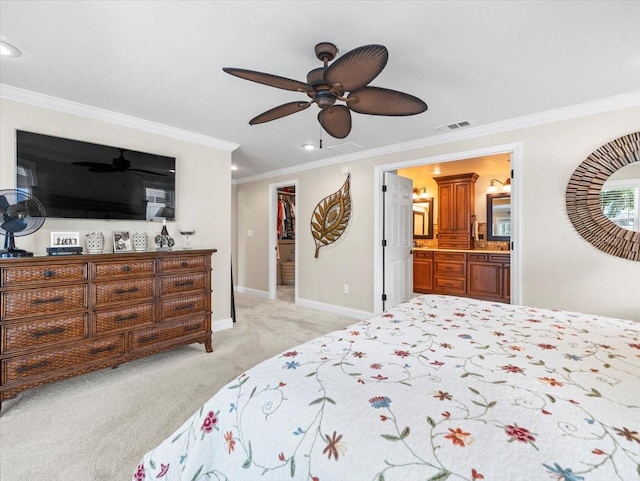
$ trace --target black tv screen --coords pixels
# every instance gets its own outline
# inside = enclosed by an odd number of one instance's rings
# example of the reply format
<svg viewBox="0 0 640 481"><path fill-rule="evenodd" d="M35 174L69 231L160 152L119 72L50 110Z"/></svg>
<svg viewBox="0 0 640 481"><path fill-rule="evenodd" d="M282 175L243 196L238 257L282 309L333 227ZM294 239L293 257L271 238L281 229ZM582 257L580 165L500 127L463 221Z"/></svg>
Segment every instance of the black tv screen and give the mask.
<svg viewBox="0 0 640 481"><path fill-rule="evenodd" d="M175 220L175 158L120 148L17 130L17 189L24 190L34 196L43 204L47 217L64 218L152 220Z"/></svg>

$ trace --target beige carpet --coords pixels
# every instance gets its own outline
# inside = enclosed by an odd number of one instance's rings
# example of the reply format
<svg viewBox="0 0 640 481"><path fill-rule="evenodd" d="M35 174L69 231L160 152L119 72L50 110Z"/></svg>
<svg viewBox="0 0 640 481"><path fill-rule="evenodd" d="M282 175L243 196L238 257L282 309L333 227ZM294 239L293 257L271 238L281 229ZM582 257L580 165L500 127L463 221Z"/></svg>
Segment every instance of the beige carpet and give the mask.
<svg viewBox="0 0 640 481"><path fill-rule="evenodd" d="M265 359L322 334L355 323L355 319L298 307L287 301L292 292L286 288L278 291L278 300L269 301L246 295L236 295L237 321L234 329L213 333L214 352L208 355L201 344L196 344L121 365L116 369L108 369L24 391L16 398L4 402L0 416L0 481L130 481L139 458L167 437L220 388L247 369Z"/></svg>

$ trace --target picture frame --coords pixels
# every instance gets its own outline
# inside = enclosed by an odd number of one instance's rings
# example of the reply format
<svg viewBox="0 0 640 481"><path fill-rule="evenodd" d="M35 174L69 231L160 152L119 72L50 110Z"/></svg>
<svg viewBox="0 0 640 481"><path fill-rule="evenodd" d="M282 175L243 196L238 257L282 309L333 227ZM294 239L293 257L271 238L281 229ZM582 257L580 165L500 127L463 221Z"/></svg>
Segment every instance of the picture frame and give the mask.
<svg viewBox="0 0 640 481"><path fill-rule="evenodd" d="M132 252L132 240L129 231L113 231L113 249L114 253L119 252Z"/></svg>
<svg viewBox="0 0 640 481"><path fill-rule="evenodd" d="M76 247L80 246L80 236L79 232L51 232L50 237L50 247Z"/></svg>

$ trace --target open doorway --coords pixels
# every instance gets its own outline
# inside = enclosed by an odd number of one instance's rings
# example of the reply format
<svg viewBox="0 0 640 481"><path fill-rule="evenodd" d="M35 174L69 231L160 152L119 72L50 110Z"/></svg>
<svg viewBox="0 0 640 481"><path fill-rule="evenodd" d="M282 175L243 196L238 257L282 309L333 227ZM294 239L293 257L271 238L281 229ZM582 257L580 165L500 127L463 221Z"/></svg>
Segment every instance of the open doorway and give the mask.
<svg viewBox="0 0 640 481"><path fill-rule="evenodd" d="M289 181L270 185L270 227L271 231L270 238L270 253L269 288L270 298L276 298L281 301L295 303L297 296L297 227L297 181Z"/></svg>
<svg viewBox="0 0 640 481"><path fill-rule="evenodd" d="M385 214L383 187L386 172L393 172L414 180L414 188L419 189L424 186L430 197L437 197L438 189L433 177L441 176L486 168L475 165L472 159L485 158L506 164L501 168L489 167L484 171L475 195L483 201L475 212L479 220L486 222L485 198L488 187L495 178L500 182L493 182L499 186L510 181L511 193L511 211L513 215L510 227L510 237L508 255L510 259L510 278L508 282L512 304L520 301L520 285L519 281L520 263L520 252L517 247L519 230L518 213L519 207L518 172L520 164L520 144L516 143L413 160L399 163L377 166L375 170L376 187L374 199L375 220L374 231L374 312L381 312L392 307L386 300L399 297L393 293L387 291L394 286L403 284L397 279L392 279L399 271L385 268L384 242ZM437 236L432 240L423 240L424 247L437 249ZM426 172L422 177L415 175L406 175L413 168ZM479 245L488 245L487 233L482 231L484 239ZM430 179L435 187L427 185L426 176ZM437 198L435 198L434 212L438 209ZM439 229L436 223L435 230ZM413 282L405 279L404 282Z"/></svg>

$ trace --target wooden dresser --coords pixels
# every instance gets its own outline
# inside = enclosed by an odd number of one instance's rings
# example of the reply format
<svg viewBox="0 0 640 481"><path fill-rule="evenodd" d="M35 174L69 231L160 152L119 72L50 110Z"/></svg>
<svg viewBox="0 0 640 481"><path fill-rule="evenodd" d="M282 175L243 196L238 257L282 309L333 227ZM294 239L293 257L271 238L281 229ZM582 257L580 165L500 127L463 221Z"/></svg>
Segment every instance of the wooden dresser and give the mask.
<svg viewBox="0 0 640 481"><path fill-rule="evenodd" d="M23 390L53 381L78 375L194 342L204 343L207 352L212 352L211 329L211 256L215 249L189 250L0 259L0 407L3 400L14 397Z"/></svg>

